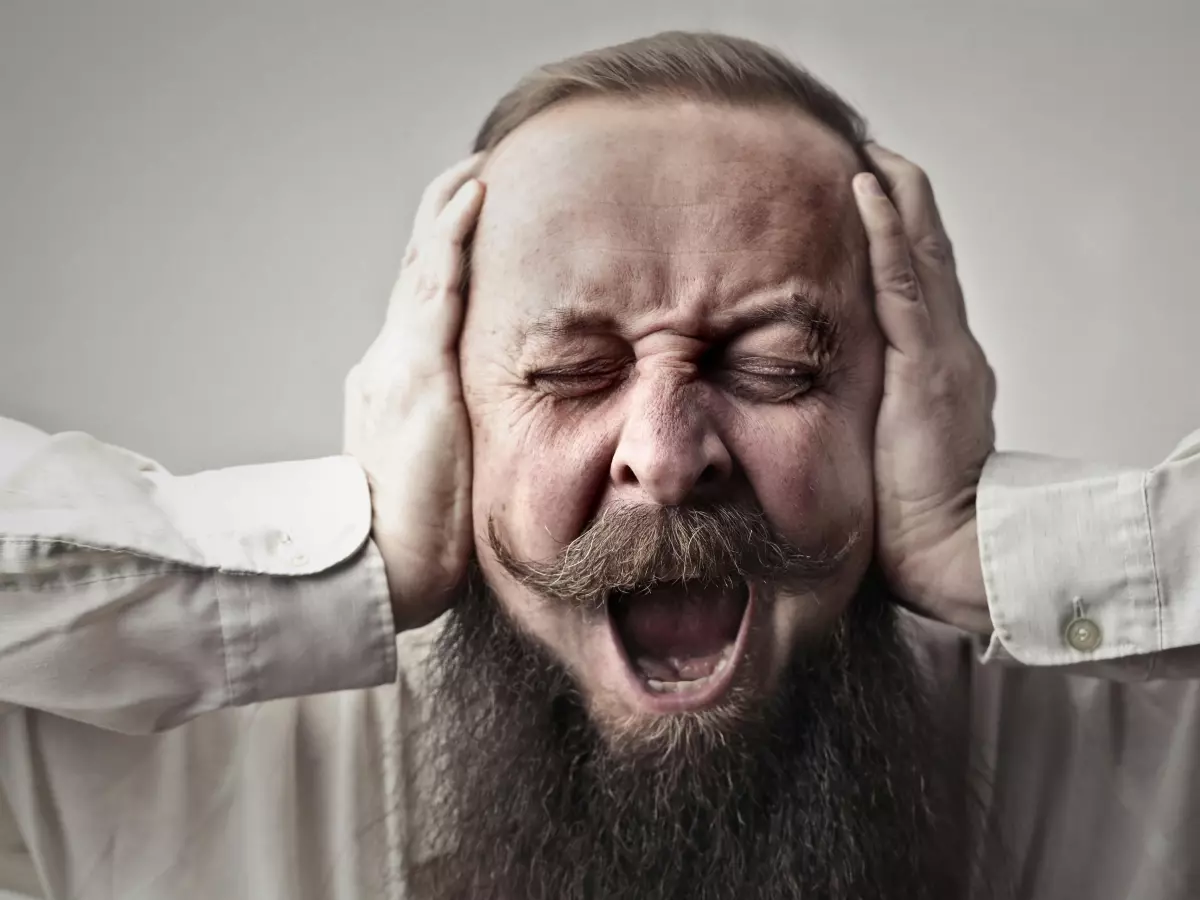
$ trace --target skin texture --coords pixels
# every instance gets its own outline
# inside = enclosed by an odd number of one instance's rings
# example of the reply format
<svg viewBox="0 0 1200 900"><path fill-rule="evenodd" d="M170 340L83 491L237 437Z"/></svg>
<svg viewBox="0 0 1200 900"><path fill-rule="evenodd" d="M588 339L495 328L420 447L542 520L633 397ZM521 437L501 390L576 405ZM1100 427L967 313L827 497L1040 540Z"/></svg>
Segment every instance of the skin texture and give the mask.
<svg viewBox="0 0 1200 900"><path fill-rule="evenodd" d="M873 175L861 174L853 181L860 213L867 234L877 314L885 336L885 390L876 431L876 475L878 558L897 597L924 614L981 635L991 632L991 624L978 545L975 508L976 491L986 461L994 449L993 412L997 382L980 345L969 329L962 288L957 276L953 249L937 209L930 180L921 169L889 150L871 144L866 150L886 183L886 195Z"/></svg>
<svg viewBox="0 0 1200 900"><path fill-rule="evenodd" d="M850 182L858 163L849 147L816 122L790 109L760 110L678 102L655 104L590 99L563 105L522 126L494 152L481 173L488 195L474 239L471 295L460 347L462 380L474 444L473 522L483 571L508 613L572 671L599 719L627 722L639 712L604 652L602 626L575 610L543 603L495 564L482 525L492 518L514 553L535 561L553 556L607 506L620 502L673 506L702 501L748 501L761 507L776 532L798 547L841 547L856 531L861 538L834 573L800 596L773 594L763 611L757 691L768 694L797 642L825 632L847 605L871 558L874 424L882 389L882 337L875 322L862 264L867 252Z"/></svg>
<svg viewBox="0 0 1200 900"><path fill-rule="evenodd" d="M968 329L948 241L921 170L879 148L867 147L892 199L858 168L849 148L795 110L588 101L570 103L521 126L488 160L473 158L443 173L425 194L385 329L347 384L347 444L372 480L376 543L385 565L399 629L431 620L457 599L433 659L440 742L432 756L444 794L436 815L462 853L430 876L446 897L650 897L961 897L955 861L968 859L960 760L932 756L948 749L890 615L895 598L943 620L987 631L987 612L975 541L973 493L991 444L992 374ZM599 581L628 570L625 536L658 539L652 528L596 530L602 515L623 508L682 512L707 505L760 513L789 555L843 555L804 589L767 591L734 715L649 715L614 675L608 636L584 607L533 595L493 553L492 525L506 551L536 568L573 547L598 547ZM688 546L724 567L715 532L670 551L682 560ZM470 302L459 277L476 215ZM864 576L873 555L890 584ZM654 892L637 873L659 872Z"/></svg>
<svg viewBox="0 0 1200 900"><path fill-rule="evenodd" d="M994 375L969 328L953 255L928 179L918 166L875 144L865 148L888 193L869 174L856 175L849 151L795 111L660 107L638 118L630 106L590 104L590 113L639 125L637 152L630 133L605 132L581 141L551 127L585 111L578 102L519 128L488 164L488 186L478 179L486 160L476 155L446 170L425 190L382 332L346 379L345 449L363 466L372 490L374 542L384 563L397 630L419 626L444 613L458 593L476 545L515 613L533 606L498 575L483 538L489 513L515 534L517 549L535 556L559 545L610 495L650 498L751 494L771 505L778 526L810 536L822 530L815 517L833 496L862 499L862 453L882 370L884 383L874 434L874 520L870 500L858 510L858 524L898 599L925 615L984 635L992 630L977 544L973 497L993 440ZM790 280L840 315L838 340L826 342L826 384L798 403L749 402L710 382L693 360L712 341L770 358L774 340L816 350L783 325L724 341L738 313ZM598 312L618 293L626 316L573 341L579 355L634 353L637 391L623 390L619 402L580 404L578 398L529 393L529 370L551 340L522 341L527 325L567 299ZM464 335L463 250L482 209L470 327ZM582 630L542 615L539 630L568 652ZM580 207L578 192L621 185L635 198ZM851 515L844 503L822 536L833 543ZM828 589L818 613L834 617L840 590ZM504 252L505 243L539 228L550 233ZM572 171L553 159L555 147L577 153ZM794 623L774 633L784 646L800 628ZM463 372L472 384L472 413L463 399ZM658 168L642 167L649 151L657 152ZM869 272L870 286L853 271L854 261ZM557 268L540 256L557 246ZM531 475L536 458L556 464ZM569 441L571 420L588 425ZM847 580L864 562L847 559ZM850 183L859 223L848 212ZM550 182L576 193L555 197ZM633 244L603 246L620 234ZM526 290L521 274L541 275ZM830 485L831 473L851 483Z"/></svg>
<svg viewBox="0 0 1200 900"><path fill-rule="evenodd" d="M474 178L482 161L477 155L454 165L431 183L425 191L382 331L346 378L345 451L362 465L370 487L372 502L372 538L383 560L397 631L422 626L446 611L472 553L470 427L462 396L457 353L463 310L460 286L463 246L483 202L484 189Z"/></svg>

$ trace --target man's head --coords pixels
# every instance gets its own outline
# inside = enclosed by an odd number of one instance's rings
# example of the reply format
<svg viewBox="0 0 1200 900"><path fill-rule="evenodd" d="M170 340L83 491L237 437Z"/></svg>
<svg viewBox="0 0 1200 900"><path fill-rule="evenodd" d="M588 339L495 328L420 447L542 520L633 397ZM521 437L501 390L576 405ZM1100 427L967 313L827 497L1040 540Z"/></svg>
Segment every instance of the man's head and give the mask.
<svg viewBox="0 0 1200 900"><path fill-rule="evenodd" d="M474 240L460 364L474 443L473 507L479 560L439 653L448 787L472 896L559 897L863 896L884 883L902 897L942 896L923 848L945 821L915 729L925 726L919 687L880 589L866 590L873 543L873 430L882 384L882 340L872 315L863 236L849 183L863 166L864 125L847 105L801 70L757 44L719 36L666 34L541 68L500 102L480 133L487 197Z"/></svg>
<svg viewBox="0 0 1200 900"><path fill-rule="evenodd" d="M709 688L727 681L750 699L768 696L795 645L828 630L852 597L870 558L872 531L872 432L881 383L881 348L861 264L865 246L850 187L860 126L844 106L835 131L799 103L805 96L828 94L754 45L723 38L668 35L551 69L502 103L479 141L492 152L482 175L489 193L474 240L468 317L462 343L462 372L475 443L474 507L484 571L508 613L572 670L598 719L624 734L655 733L662 715L723 708ZM581 68L594 86L569 97L543 86ZM672 531L706 569L694 571L676 554L653 550ZM752 556L771 540L785 559L763 571ZM701 688L690 684L725 654L727 665ZM540 91L560 98L545 108L519 98ZM602 89L621 73L624 91ZM540 110L516 126L517 113Z"/></svg>

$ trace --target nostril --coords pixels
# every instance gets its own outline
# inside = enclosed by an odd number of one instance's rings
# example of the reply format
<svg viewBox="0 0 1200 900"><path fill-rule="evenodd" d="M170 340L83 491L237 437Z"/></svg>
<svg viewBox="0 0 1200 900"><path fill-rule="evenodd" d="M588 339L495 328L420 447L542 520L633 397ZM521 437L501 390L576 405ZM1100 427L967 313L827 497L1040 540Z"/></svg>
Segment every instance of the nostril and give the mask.
<svg viewBox="0 0 1200 900"><path fill-rule="evenodd" d="M635 486L639 484L639 479L630 465L622 464L617 467L615 482L622 485Z"/></svg>
<svg viewBox="0 0 1200 900"><path fill-rule="evenodd" d="M714 464L708 464L700 474L696 481L697 485L701 486L713 484L721 481L721 472Z"/></svg>

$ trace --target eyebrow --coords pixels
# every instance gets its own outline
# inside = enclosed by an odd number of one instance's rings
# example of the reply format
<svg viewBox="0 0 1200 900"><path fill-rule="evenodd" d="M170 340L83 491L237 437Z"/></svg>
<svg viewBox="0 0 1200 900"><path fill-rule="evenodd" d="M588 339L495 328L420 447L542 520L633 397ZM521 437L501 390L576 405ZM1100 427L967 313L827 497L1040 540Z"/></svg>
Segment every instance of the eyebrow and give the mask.
<svg viewBox="0 0 1200 900"><path fill-rule="evenodd" d="M819 303L806 294L793 291L786 296L773 299L738 317L735 326L740 332L779 323L786 324L807 335L811 349L823 356L832 354L837 343L838 327L836 322Z"/></svg>
<svg viewBox="0 0 1200 900"><path fill-rule="evenodd" d="M832 353L837 343L838 325L815 300L803 293L792 291L786 296L775 298L743 313L730 317L728 324L719 330L738 333L775 324L785 324L807 335L810 349L824 356ZM618 331L618 323L611 314L568 303L553 309L530 324L518 341L518 349L523 348L530 338L563 339L581 334Z"/></svg>
<svg viewBox="0 0 1200 900"><path fill-rule="evenodd" d="M618 324L612 315L570 304L557 307L537 319L527 327L523 340L527 341L531 336L551 339L568 337L577 334L599 331L615 331Z"/></svg>

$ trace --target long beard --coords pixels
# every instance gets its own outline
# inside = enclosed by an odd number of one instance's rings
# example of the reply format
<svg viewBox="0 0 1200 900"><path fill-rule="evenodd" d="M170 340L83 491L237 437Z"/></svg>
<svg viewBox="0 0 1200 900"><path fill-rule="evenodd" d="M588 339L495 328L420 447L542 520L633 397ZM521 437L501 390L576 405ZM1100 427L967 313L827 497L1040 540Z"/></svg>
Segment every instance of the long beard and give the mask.
<svg viewBox="0 0 1200 900"><path fill-rule="evenodd" d="M567 670L509 621L476 568L440 639L433 658L434 754L439 790L434 820L456 851L429 873L422 895L443 900L817 900L936 900L965 897L968 851L960 775L966 769L927 708L923 685L883 591L870 579L838 626L821 645L797 651L775 693L757 713L714 737L711 728L680 728L670 746L632 752L596 729Z"/></svg>

